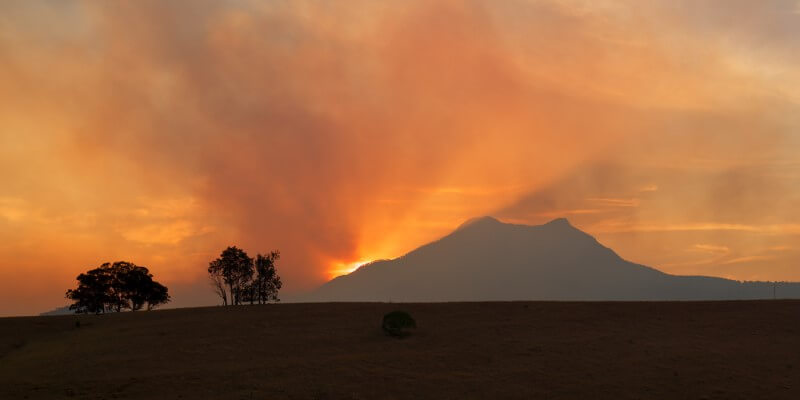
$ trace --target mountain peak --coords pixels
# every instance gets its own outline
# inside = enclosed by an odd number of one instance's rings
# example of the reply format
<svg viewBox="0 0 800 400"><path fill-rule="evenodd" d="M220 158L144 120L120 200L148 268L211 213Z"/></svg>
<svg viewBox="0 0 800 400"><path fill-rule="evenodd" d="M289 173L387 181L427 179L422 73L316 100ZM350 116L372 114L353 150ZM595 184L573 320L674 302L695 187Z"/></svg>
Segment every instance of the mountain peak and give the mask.
<svg viewBox="0 0 800 400"><path fill-rule="evenodd" d="M472 218L466 221L457 228L457 230L461 230L469 227L486 226L499 225L503 224L502 222L493 217L489 216L480 217Z"/></svg>
<svg viewBox="0 0 800 400"><path fill-rule="evenodd" d="M579 232L587 236L592 236L587 233L576 227L570 223L568 219L563 217L561 218L556 218L538 227L553 234L558 234L575 233Z"/></svg>
<svg viewBox="0 0 800 400"><path fill-rule="evenodd" d="M468 229L499 227L499 226L510 225L490 216L483 216L469 219L460 225L455 231L459 231ZM569 229L578 230L564 217L554 219L544 224L539 226L544 228L557 229ZM532 225L527 227L533 227Z"/></svg>
<svg viewBox="0 0 800 400"><path fill-rule="evenodd" d="M573 227L567 218L557 218L543 225L548 226L564 226Z"/></svg>

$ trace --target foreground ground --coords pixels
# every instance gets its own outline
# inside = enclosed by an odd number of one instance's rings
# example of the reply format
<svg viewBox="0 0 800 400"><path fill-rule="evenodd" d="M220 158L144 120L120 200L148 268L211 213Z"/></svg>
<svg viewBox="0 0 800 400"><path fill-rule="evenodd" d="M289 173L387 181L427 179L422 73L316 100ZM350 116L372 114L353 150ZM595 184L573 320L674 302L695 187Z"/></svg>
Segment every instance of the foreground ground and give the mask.
<svg viewBox="0 0 800 400"><path fill-rule="evenodd" d="M110 315L14 318L0 319L0 399L102 398L265 399L484 398L607 399L800 399L800 301L763 301L759 302L649 303L540 303L355 304L295 304L167 310ZM413 336L401 340L384 337L379 327L383 313L397 309L409 310L420 326Z"/></svg>

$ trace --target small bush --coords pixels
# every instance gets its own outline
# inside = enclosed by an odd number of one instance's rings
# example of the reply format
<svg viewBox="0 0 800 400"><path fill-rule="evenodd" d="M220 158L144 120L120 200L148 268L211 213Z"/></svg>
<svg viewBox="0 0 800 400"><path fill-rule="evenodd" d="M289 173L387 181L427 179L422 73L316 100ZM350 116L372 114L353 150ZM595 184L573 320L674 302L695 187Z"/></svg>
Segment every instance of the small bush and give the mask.
<svg viewBox="0 0 800 400"><path fill-rule="evenodd" d="M403 337L409 334L406 329L416 329L416 322L407 312L401 311L394 311L387 314L383 317L382 328L384 332L388 335L396 337Z"/></svg>

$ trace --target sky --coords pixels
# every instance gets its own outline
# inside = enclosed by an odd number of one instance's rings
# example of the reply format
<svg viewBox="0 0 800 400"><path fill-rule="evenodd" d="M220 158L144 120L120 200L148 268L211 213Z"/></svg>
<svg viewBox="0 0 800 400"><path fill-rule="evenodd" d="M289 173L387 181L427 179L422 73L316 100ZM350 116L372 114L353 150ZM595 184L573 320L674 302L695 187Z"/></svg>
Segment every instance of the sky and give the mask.
<svg viewBox="0 0 800 400"><path fill-rule="evenodd" d="M108 261L125 260L144 265L171 290L174 306L215 304L205 268L226 246L237 245L252 254L278 249L283 253L278 265L286 297L306 292L366 261L396 257L448 233L469 218L490 214L506 222L536 224L564 216L626 259L676 274L709 275L741 280L800 280L800 12L800 1L678 0L336 1L40 1L0 1L0 316L34 314L67 304L64 295L80 273Z"/></svg>

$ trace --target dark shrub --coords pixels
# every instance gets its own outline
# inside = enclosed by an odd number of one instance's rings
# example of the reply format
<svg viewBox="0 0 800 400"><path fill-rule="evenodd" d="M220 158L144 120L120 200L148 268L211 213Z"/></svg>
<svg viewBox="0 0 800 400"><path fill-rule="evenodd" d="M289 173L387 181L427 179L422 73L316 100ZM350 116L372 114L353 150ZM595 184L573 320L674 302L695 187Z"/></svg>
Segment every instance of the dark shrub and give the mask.
<svg viewBox="0 0 800 400"><path fill-rule="evenodd" d="M409 333L404 330L409 329L416 328L416 322L407 312L401 311L393 311L384 316L382 324L382 328L387 335L398 337L403 337L408 335Z"/></svg>

